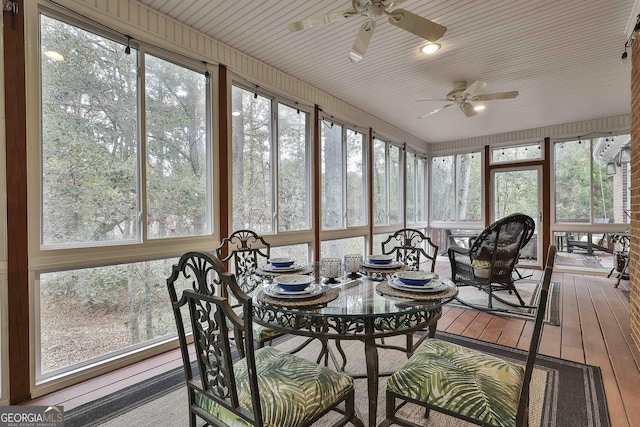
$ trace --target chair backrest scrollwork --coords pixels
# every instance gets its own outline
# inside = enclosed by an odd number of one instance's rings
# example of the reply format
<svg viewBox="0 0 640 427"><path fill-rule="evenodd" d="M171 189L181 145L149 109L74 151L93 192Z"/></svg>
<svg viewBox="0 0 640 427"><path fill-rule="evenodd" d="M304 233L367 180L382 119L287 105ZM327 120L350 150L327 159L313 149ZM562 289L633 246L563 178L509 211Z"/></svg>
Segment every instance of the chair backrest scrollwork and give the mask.
<svg viewBox="0 0 640 427"><path fill-rule="evenodd" d="M420 263L424 260L431 260L430 271L433 272L435 268L435 262L437 258L438 246L434 244L430 238L420 231L415 229L406 228L397 231L386 239L382 244L382 253L387 255L394 254L397 261L404 262L411 270L420 270Z"/></svg>
<svg viewBox="0 0 640 427"><path fill-rule="evenodd" d="M230 268L236 275L243 290L248 293L254 290L256 286L263 282L261 278L256 276L255 272L261 264L266 264L270 257L270 244L265 241L263 237L250 230L238 230L222 240L220 246L215 249L216 256L224 263L231 260L232 264Z"/></svg>
<svg viewBox="0 0 640 427"><path fill-rule="evenodd" d="M172 275L166 280L177 328L188 390L190 408L205 408L210 412L212 405L223 411L229 411L253 425L261 425L262 416L259 398L255 363L252 324L252 300L240 289L233 274L228 273L219 259L213 255L205 252L189 252L182 256L179 262L173 266ZM253 405L251 411L241 408L236 386L236 372L238 367L233 364L240 354L245 357L248 374L249 388ZM190 351L187 339L187 331L183 322L184 311L188 309L195 350L195 357ZM200 375L194 378L192 367L193 362L197 364ZM231 294L238 305L233 307L226 296ZM179 288L183 281L191 284ZM216 287L220 287L220 291L216 292ZM233 330L233 339L230 335Z"/></svg>

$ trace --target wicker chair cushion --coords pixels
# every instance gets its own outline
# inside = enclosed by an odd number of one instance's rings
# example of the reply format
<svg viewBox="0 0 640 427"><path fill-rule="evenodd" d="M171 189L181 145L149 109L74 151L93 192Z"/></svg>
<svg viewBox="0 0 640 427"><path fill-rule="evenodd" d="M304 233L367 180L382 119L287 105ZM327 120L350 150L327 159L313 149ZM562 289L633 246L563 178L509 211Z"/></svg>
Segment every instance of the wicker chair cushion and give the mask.
<svg viewBox="0 0 640 427"><path fill-rule="evenodd" d="M515 425L519 396L524 374L523 367L484 353L437 339L428 339L415 353L404 366L390 377L387 386L389 390L407 398L423 402L446 411L451 411L490 425L501 426L511 426Z"/></svg>
<svg viewBox="0 0 640 427"><path fill-rule="evenodd" d="M353 378L290 354L279 351L270 346L257 350L255 354L260 399L265 427L289 426L295 427L304 425L331 406L353 388ZM196 393L196 403L205 410L231 427L252 425L201 394ZM236 362L236 378L238 397L241 407L249 409L251 404L245 359Z"/></svg>

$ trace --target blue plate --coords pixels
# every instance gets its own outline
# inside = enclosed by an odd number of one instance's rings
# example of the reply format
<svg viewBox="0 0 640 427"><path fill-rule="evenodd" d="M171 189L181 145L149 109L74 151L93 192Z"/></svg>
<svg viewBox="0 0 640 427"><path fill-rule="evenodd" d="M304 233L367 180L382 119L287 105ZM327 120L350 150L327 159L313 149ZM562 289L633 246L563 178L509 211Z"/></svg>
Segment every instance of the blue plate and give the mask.
<svg viewBox="0 0 640 427"><path fill-rule="evenodd" d="M369 263L381 265L382 264L390 264L393 260L393 255L370 255L368 258Z"/></svg>
<svg viewBox="0 0 640 427"><path fill-rule="evenodd" d="M403 271L396 274L397 278L404 284L414 286L423 286L430 282L432 279L437 278L436 274L430 272L418 271Z"/></svg>
<svg viewBox="0 0 640 427"><path fill-rule="evenodd" d="M290 292L296 292L305 290L310 284L314 282L314 277L306 275L286 275L282 276L279 276L274 279L278 286L284 290Z"/></svg>
<svg viewBox="0 0 640 427"><path fill-rule="evenodd" d="M293 265L295 261L294 259L290 258L273 258L269 261L274 267L281 268L289 267Z"/></svg>

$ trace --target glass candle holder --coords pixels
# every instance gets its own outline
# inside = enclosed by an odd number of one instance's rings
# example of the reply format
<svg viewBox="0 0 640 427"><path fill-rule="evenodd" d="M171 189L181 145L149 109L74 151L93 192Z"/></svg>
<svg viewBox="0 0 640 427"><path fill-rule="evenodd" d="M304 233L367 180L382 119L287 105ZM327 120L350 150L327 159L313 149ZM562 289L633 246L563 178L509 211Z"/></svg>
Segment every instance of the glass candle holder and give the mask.
<svg viewBox="0 0 640 427"><path fill-rule="evenodd" d="M326 279L322 282L327 284L332 283L339 283L340 281L336 279L341 276L342 272L341 258L322 258L320 265L320 275Z"/></svg>
<svg viewBox="0 0 640 427"><path fill-rule="evenodd" d="M347 277L351 279L355 279L361 276L359 272L362 266L363 258L362 254L346 254L344 257L344 268L346 273L348 273Z"/></svg>

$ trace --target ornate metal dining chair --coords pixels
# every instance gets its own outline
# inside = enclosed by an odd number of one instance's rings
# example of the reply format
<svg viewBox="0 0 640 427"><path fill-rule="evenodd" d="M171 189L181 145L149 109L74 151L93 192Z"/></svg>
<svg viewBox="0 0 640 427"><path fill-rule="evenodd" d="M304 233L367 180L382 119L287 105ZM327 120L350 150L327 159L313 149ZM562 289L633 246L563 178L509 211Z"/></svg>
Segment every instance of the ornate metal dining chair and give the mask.
<svg viewBox="0 0 640 427"><path fill-rule="evenodd" d="M555 246L550 246L534 325L525 366L510 362L482 352L438 339L429 339L419 348L404 366L388 379L386 393L386 417L379 427L383 427L394 424L416 427L418 425L397 417L396 410L406 402L411 402L425 407L427 419L431 409L481 426L520 427L528 426L529 402L529 387L539 346L556 251ZM396 399L403 401L400 405L396 405Z"/></svg>
<svg viewBox="0 0 640 427"><path fill-rule="evenodd" d="M255 273L260 264L266 264L270 258L270 253L271 249L270 244L266 242L264 238L249 230L237 230L227 237L223 239L221 243L215 250L216 256L224 263L231 262L229 268L236 276L242 287L245 292L250 292L262 282L262 278Z"/></svg>
<svg viewBox="0 0 640 427"><path fill-rule="evenodd" d="M215 255L224 263L230 262L230 269L236 276L242 290L246 293L250 293L263 283L264 278L257 274L256 271L260 265L267 263L270 258L270 244L266 242L264 238L249 230L237 230L227 237L223 239L220 245L215 250ZM256 324L254 324L254 335L259 348L270 342L274 339L285 334L273 329Z"/></svg>
<svg viewBox="0 0 640 427"><path fill-rule="evenodd" d="M430 237L418 230L409 228L405 228L397 231L391 235L381 244L382 248L382 253L387 255L391 254L395 255L395 259L407 265L410 270L420 270L423 262L428 262L427 267L430 272L434 272L436 262L438 253L438 245L434 244ZM381 348L392 348L399 349L406 352L411 355L416 347L422 343L426 338L434 336L436 331L436 323L426 331L421 331L421 336L414 343L414 333L406 334L406 347L401 347L386 345L384 339L379 346Z"/></svg>
<svg viewBox="0 0 640 427"><path fill-rule="evenodd" d="M393 254L396 260L404 263L412 270L419 270L423 261L430 261L429 269L433 273L438 251L438 246L434 244L430 238L417 229L405 228L397 231L391 235L381 244L382 248L382 253L386 255Z"/></svg>
<svg viewBox="0 0 640 427"><path fill-rule="evenodd" d="M272 347L254 348L252 320L252 300L239 288L234 275L228 273L219 259L205 252L191 252L182 256L173 269L167 283L179 338L187 385L190 426L195 426L198 417L209 425L224 426L283 426L294 427L309 426L329 412L336 411L343 415L333 426L342 426L350 422L357 426L364 426L354 410L354 385L351 377L290 354L279 351ZM195 351L190 352L183 315L189 316ZM243 358L231 344L230 331L234 331L236 345L243 348ZM230 296L240 304L241 310L235 310L229 303ZM193 365L197 365L199 375L194 376ZM175 285L188 283L182 291Z"/></svg>
<svg viewBox="0 0 640 427"><path fill-rule="evenodd" d="M495 222L481 232L470 244L468 249L452 245L448 250L451 268L452 280L459 286L473 286L488 293L488 302L486 307L475 304L471 304L458 297L460 302L477 309L484 310L494 310L493 305L494 299L511 306L529 307L520 296L514 284L514 271L519 258L520 251L529 241L535 232L535 223L532 217L519 213L510 215ZM506 300L494 292L504 290L516 295L518 305Z"/></svg>

